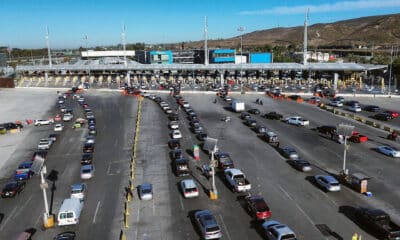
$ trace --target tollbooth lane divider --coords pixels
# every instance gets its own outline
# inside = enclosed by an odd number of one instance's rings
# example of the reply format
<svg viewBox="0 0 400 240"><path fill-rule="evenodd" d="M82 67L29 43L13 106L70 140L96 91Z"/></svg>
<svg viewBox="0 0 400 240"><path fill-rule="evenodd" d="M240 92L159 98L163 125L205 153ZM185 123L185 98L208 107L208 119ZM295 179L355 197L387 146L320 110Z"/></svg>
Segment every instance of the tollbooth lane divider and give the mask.
<svg viewBox="0 0 400 240"><path fill-rule="evenodd" d="M129 202L131 202L133 195L134 188L135 172L135 163L137 156L137 146L139 138L140 132L140 128L141 116L143 97L139 96L138 107L135 132L134 137L134 142L132 150L132 156L130 166L130 175L128 183L128 187L125 188L126 192L126 197L124 205L124 225L120 233L120 240L126 240L126 231L129 227L129 218L130 214L129 207Z"/></svg>

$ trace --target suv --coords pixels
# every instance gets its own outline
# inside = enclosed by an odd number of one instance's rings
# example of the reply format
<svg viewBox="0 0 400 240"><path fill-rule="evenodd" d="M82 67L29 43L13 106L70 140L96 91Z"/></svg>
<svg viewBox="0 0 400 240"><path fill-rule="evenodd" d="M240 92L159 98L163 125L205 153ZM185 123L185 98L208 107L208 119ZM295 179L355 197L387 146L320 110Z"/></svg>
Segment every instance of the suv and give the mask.
<svg viewBox="0 0 400 240"><path fill-rule="evenodd" d="M204 239L211 239L220 238L222 237L222 233L220 227L211 211L207 210L199 210L201 211L197 211L194 215L195 220L201 232Z"/></svg>

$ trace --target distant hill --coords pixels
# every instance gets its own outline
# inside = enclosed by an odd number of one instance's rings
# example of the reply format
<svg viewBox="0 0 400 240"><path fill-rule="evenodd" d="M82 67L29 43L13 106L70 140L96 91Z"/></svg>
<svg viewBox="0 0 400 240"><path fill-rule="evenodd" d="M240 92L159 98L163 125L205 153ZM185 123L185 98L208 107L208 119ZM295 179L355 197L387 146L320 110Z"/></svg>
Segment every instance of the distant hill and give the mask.
<svg viewBox="0 0 400 240"><path fill-rule="evenodd" d="M371 16L323 24L315 24L308 27L308 45L322 47L356 47L354 46L382 47L400 44L400 14L392 14L394 15ZM303 26L292 27L284 28L283 27L256 31L249 33L243 35L243 46L260 46L268 44L272 46L279 45L288 45L293 44L298 46L303 44ZM227 39L215 40L209 40L208 47L222 47L237 48L240 43L239 36ZM185 48L203 48L203 41L197 41L195 42L185 42ZM176 44L175 47L181 47Z"/></svg>

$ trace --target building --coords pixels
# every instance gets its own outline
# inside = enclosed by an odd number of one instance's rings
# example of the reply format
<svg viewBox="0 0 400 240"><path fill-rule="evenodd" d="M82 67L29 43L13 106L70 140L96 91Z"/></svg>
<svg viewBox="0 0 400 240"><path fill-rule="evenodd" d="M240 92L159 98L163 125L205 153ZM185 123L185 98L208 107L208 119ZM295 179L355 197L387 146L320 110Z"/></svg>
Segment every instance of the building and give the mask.
<svg viewBox="0 0 400 240"><path fill-rule="evenodd" d="M90 50L86 51L82 51L81 54L82 59L94 58L113 57L123 57L126 55L127 58L132 58L132 60L135 56L135 51L127 50L125 51L121 50L103 51L99 51Z"/></svg>
<svg viewBox="0 0 400 240"><path fill-rule="evenodd" d="M272 63L272 54L270 53L250 53L250 63L254 64L259 63Z"/></svg>
<svg viewBox="0 0 400 240"><path fill-rule="evenodd" d="M235 63L235 59L236 51L233 49L212 49L214 50L210 50L209 59L211 64L212 63Z"/></svg>
<svg viewBox="0 0 400 240"><path fill-rule="evenodd" d="M193 64L195 61L195 51L191 50L178 50L172 52L173 63L186 64Z"/></svg>
<svg viewBox="0 0 400 240"><path fill-rule="evenodd" d="M172 64L173 62L173 55L171 50L164 50L162 51L137 51L136 54L136 61L143 64Z"/></svg>

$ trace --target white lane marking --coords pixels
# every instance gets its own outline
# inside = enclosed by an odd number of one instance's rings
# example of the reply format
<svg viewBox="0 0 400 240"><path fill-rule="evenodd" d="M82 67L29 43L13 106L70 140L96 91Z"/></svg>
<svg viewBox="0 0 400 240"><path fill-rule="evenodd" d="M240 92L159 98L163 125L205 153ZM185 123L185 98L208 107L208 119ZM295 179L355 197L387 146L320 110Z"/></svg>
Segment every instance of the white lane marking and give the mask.
<svg viewBox="0 0 400 240"><path fill-rule="evenodd" d="M155 216L155 202L154 197L152 203L153 212L153 216Z"/></svg>
<svg viewBox="0 0 400 240"><path fill-rule="evenodd" d="M98 201L94 215L93 219L93 223L97 222L96 221L96 217L100 206L100 201Z"/></svg>
<svg viewBox="0 0 400 240"><path fill-rule="evenodd" d="M183 201L181 196L179 194L179 197L181 208L184 212L184 209L185 211Z"/></svg>
<svg viewBox="0 0 400 240"><path fill-rule="evenodd" d="M289 194L282 186L278 184L279 189L291 200L293 200Z"/></svg>
<svg viewBox="0 0 400 240"><path fill-rule="evenodd" d="M20 212L24 210L24 209L32 198L33 196L32 194L25 203L20 207L19 207L18 211L14 214L13 219L18 215L20 214Z"/></svg>
<svg viewBox="0 0 400 240"><path fill-rule="evenodd" d="M11 218L12 218L14 214L17 209L17 207L14 207L14 208L11 212L10 214L6 219L0 228L0 231L3 230L4 227L10 219Z"/></svg>
<svg viewBox="0 0 400 240"><path fill-rule="evenodd" d="M35 222L34 226L38 226L39 221L42 217L43 219L43 214L40 214ZM56 218L55 220L57 220ZM56 215L56 217L57 217L57 216Z"/></svg>
<svg viewBox="0 0 400 240"><path fill-rule="evenodd" d="M315 224L308 214L298 205L299 204L295 202L296 207L303 213L312 225L316 225Z"/></svg>
<svg viewBox="0 0 400 240"><path fill-rule="evenodd" d="M140 219L140 203L139 201L137 212L137 223L139 223Z"/></svg>
<svg viewBox="0 0 400 240"><path fill-rule="evenodd" d="M219 214L222 224L225 230L227 236L229 240L231 240L231 238L227 228L221 214Z"/></svg>

